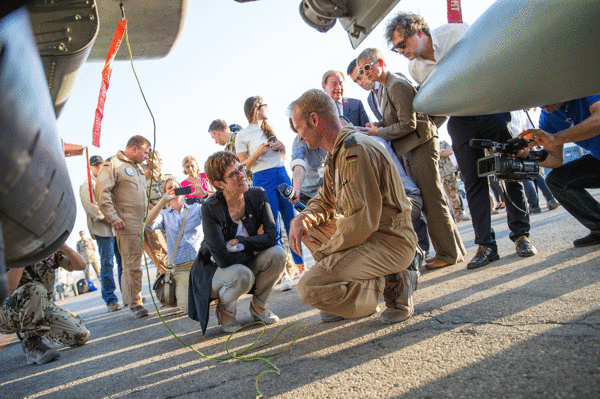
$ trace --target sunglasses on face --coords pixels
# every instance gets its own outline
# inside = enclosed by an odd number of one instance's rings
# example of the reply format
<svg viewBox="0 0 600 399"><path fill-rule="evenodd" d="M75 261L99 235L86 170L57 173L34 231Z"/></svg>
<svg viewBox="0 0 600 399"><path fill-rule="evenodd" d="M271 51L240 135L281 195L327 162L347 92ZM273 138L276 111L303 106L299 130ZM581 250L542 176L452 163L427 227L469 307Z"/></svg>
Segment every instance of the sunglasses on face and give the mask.
<svg viewBox="0 0 600 399"><path fill-rule="evenodd" d="M244 164L242 164L227 176L223 177L225 178L229 178L233 179L234 178L238 178L246 175L246 165Z"/></svg>
<svg viewBox="0 0 600 399"><path fill-rule="evenodd" d="M405 49L406 45L406 42L409 37L407 36L401 41L392 47L391 51L397 53L399 53L400 48L401 49Z"/></svg>
<svg viewBox="0 0 600 399"><path fill-rule="evenodd" d="M364 65L362 69L359 70L359 77L366 71L370 71L374 64L378 63L379 60L376 60L372 62Z"/></svg>
<svg viewBox="0 0 600 399"><path fill-rule="evenodd" d="M267 104L262 104L258 106L259 111L262 107L268 107Z"/></svg>

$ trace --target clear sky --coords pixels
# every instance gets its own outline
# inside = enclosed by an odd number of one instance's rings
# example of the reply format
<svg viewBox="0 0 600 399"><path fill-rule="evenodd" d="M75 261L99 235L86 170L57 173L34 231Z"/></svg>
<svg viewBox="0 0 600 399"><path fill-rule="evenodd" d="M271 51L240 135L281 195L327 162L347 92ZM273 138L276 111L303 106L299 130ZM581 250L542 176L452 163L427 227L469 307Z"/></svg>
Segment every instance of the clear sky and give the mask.
<svg viewBox="0 0 600 399"><path fill-rule="evenodd" d="M184 180L181 162L186 155L194 155L202 166L208 155L223 148L214 143L207 131L211 121L218 118L247 127L242 105L249 96L260 95L269 106L271 125L290 153L295 134L290 130L285 112L288 105L309 88L321 88L321 77L327 70L336 69L345 72L350 61L368 46L382 49L390 70L407 74L407 59L388 50L383 34L386 21L398 11L418 12L425 17L432 29L447 22L446 0L402 0L356 50L352 49L348 36L339 22L328 33L321 33L305 24L298 11L300 1L263 0L242 4L229 0L190 0L185 23L179 38L169 55L161 60L134 61L135 69L155 118L157 127L155 148L160 152L164 162L163 172ZM111 156L124 147L129 137L140 134L152 141L153 125L138 88L129 61L115 62L106 102L99 149L92 146L92 129L104 62L88 62L80 70L69 99L58 121L57 128L59 136L64 142L89 146L90 155ZM77 231L84 230L88 236L85 213L79 201L79 187L86 178L85 157L67 157L67 165L72 181L78 205L76 223L67 244L74 245L78 238ZM463 22L472 24L494 1L488 0L462 0ZM347 78L344 88L344 96L361 99L370 114L366 101L367 93ZM118 20L113 25L100 27L114 32ZM440 137L449 141L446 130L442 127ZM136 29L135 25L127 24L130 32ZM124 42L119 51L128 52ZM289 155L285 162L289 167Z"/></svg>

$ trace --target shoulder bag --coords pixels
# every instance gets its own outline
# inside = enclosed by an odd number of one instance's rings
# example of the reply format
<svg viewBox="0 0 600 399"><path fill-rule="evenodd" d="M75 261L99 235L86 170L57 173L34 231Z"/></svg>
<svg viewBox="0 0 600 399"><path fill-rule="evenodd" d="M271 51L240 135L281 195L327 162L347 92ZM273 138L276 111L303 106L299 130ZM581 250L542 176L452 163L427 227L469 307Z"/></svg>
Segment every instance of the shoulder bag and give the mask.
<svg viewBox="0 0 600 399"><path fill-rule="evenodd" d="M175 291L175 281L173 273L174 261L183 233L189 212L189 207L186 207L185 214L169 261L166 272L158 276L153 286L157 298L164 307L177 307L177 301Z"/></svg>

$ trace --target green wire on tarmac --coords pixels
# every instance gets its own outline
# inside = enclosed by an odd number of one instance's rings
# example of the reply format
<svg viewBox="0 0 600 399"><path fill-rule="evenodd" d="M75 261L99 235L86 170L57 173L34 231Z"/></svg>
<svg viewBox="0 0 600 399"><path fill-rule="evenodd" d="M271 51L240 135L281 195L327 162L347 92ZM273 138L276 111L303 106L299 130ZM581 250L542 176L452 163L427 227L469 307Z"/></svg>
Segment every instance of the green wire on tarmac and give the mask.
<svg viewBox="0 0 600 399"><path fill-rule="evenodd" d="M173 332L160 313L151 289L150 290L151 298L160 320L170 333L184 346L195 352L206 359L222 361L233 359L244 362L259 361L263 361L271 368L263 371L258 374L255 380L255 386L257 393L256 399L261 399L264 395L260 390L258 384L259 378L268 373L274 373L279 376L281 372L279 368L267 358L276 356L288 350L300 337L307 327L308 323L303 320L292 323L284 327L269 341L260 345L255 346L265 333L267 329L267 325L260 321L249 323L235 330L228 338L226 342L226 351L228 356L223 358L207 356L183 341ZM287 329L298 324L304 324L304 326L291 342L281 350L274 353L260 356L255 356L243 357L242 355L253 349L257 350L266 346L273 342ZM239 351L231 353L229 349L229 344L231 340L236 333L240 332L255 324L260 324L263 328L257 339L245 348ZM153 138L153 148L156 148L156 122L142 89L133 64L133 58L126 28L125 33L125 37L132 69L136 80L145 103L152 118L154 127ZM148 286L152 287L147 259L144 254L144 260L147 274ZM146 213L144 219L144 225L148 215L151 190L148 193ZM140 232L143 252L144 236L144 226ZM151 187L154 179L154 175L152 172L150 182ZM154 161L154 151L152 152L151 165Z"/></svg>

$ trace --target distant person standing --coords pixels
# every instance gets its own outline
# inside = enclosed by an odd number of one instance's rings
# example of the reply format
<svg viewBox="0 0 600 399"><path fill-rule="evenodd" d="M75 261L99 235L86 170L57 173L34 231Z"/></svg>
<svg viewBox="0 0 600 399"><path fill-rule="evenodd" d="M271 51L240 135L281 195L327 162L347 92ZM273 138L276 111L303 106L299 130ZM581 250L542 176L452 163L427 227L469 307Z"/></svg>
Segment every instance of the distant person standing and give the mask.
<svg viewBox="0 0 600 399"><path fill-rule="evenodd" d="M98 261L96 256L97 250L96 244L94 242L91 238L85 238L85 233L82 229L79 233L81 240L78 241L76 246L78 254L83 258L86 264L86 268L84 271L85 278L90 281L90 274L89 269L93 268L99 280L101 280L100 267L99 269Z"/></svg>
<svg viewBox="0 0 600 399"><path fill-rule="evenodd" d="M440 148L439 171L441 180L452 209L455 222L471 220L471 217L465 213L460 196L458 180L456 176L457 168L450 157L454 154L451 145L443 139L440 143Z"/></svg>
<svg viewBox="0 0 600 399"><path fill-rule="evenodd" d="M147 164L141 164L144 171L148 188L150 204L150 208L156 207L162 197L162 187L164 180L168 177L163 177L162 172L162 159L157 151L153 151L149 157ZM157 270L157 275L165 273L168 265L167 243L163 232L159 230L144 230L144 250L151 259Z"/></svg>
<svg viewBox="0 0 600 399"><path fill-rule="evenodd" d="M210 125L208 129L210 136L214 139L215 143L221 146L224 146L224 150L235 154L235 143L236 133L232 132L230 128L224 120L220 119L215 119Z"/></svg>
<svg viewBox="0 0 600 399"><path fill-rule="evenodd" d="M208 131L211 136L217 145L224 146L225 151L236 154L235 141L236 141L237 133L244 129L238 124L232 124L228 126L224 120L220 119L215 119L210 125ZM248 184L252 187L252 172L247 168L246 175L248 180Z"/></svg>
<svg viewBox="0 0 600 399"><path fill-rule="evenodd" d="M90 186L87 178L80 187L80 198L87 217L87 223L90 234L96 241L100 257L101 269L101 289L102 297L106 304L109 312L121 310L115 293L116 285L115 285L113 268L114 264L112 259L116 258L118 267L118 278L120 287L122 271L122 266L120 253L117 246L114 232L111 224L106 221L103 213L99 210L98 203L94 195L94 191L98 174L101 166L104 161L101 156L95 155L89 159L91 175L92 190L90 193Z"/></svg>
<svg viewBox="0 0 600 399"><path fill-rule="evenodd" d="M343 97L343 86L345 79L342 72L333 70L329 70L323 75L322 82L322 87L329 97L333 99L336 104L339 115L347 118L349 122L356 126L364 127L370 121L361 100L351 98Z"/></svg>
<svg viewBox="0 0 600 399"><path fill-rule="evenodd" d="M192 190L191 194L186 194L186 201L190 204L195 202L202 203L211 195L214 190L208 181L205 173L201 172L198 162L194 156L185 156L182 162L183 170L188 177L180 183L182 188L190 186Z"/></svg>
<svg viewBox="0 0 600 399"><path fill-rule="evenodd" d="M99 173L95 192L99 202L99 208L115 230L119 249L122 255L124 266L122 281L123 300L129 306L134 318L148 316L148 310L142 306L142 275L141 262L143 254L141 238L143 227L143 221L147 206L146 177L140 165L147 159L150 152L150 142L142 136L137 135L130 138L124 151L120 151L108 161L104 163Z"/></svg>
<svg viewBox="0 0 600 399"><path fill-rule="evenodd" d="M263 187L267 194L275 222L277 243L282 246L280 221L282 218L285 229L289 236L290 223L294 216L294 210L292 204L279 193L278 187L281 183L292 184L283 162L285 151L284 143L278 140L272 127L267 123L268 117L268 109L261 96L247 98L244 105L244 110L249 123L248 127L236 134L236 147L237 155L241 163L245 164L253 172L253 187ZM294 261L300 270L304 270L304 263L302 257L292 251Z"/></svg>

